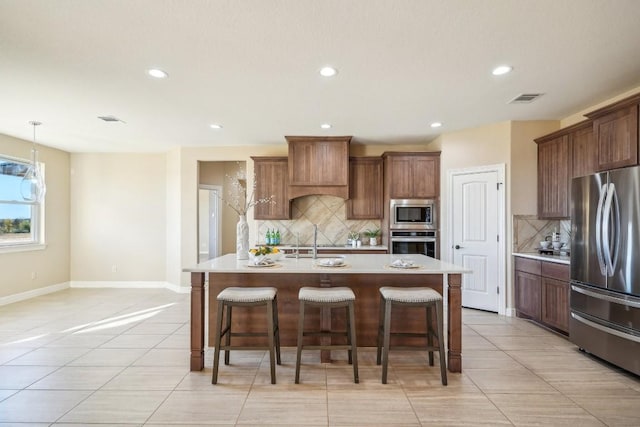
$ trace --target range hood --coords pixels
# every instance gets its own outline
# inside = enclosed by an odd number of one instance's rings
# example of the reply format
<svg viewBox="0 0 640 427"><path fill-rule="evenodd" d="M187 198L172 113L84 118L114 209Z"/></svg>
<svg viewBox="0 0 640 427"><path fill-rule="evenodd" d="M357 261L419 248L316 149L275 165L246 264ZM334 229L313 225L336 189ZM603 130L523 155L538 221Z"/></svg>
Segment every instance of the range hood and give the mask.
<svg viewBox="0 0 640 427"><path fill-rule="evenodd" d="M311 195L330 195L348 199L349 195L349 146L352 136L285 136L288 143L288 172L289 182L288 193L290 199Z"/></svg>

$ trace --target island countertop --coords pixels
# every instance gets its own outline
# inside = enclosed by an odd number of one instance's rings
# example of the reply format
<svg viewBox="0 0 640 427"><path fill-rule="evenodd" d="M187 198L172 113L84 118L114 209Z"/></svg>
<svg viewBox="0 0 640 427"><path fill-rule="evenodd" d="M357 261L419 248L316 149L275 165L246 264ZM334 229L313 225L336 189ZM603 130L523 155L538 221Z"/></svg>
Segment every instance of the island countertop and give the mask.
<svg viewBox="0 0 640 427"><path fill-rule="evenodd" d="M251 273L313 273L324 274L328 272L346 274L458 274L471 273L471 270L423 255L415 254L408 255L374 254L351 254L330 256L324 255L317 260L331 258L344 257L345 267L332 267L316 266L315 259L306 257L300 258L291 258L283 257L277 261L275 266L262 268L249 266L249 260L236 260L236 254L232 253L200 263L192 267L186 268L182 271L188 272ZM413 261L417 268L404 269L390 267L391 262L398 259L409 260Z"/></svg>
<svg viewBox="0 0 640 427"><path fill-rule="evenodd" d="M210 322L216 318L217 308L216 297L224 288L233 286L248 287L272 286L277 288L281 346L296 346L298 313L298 291L303 286L324 287L349 286L357 296L355 304L357 341L359 347L375 347L377 342L379 306L379 287L386 286L413 287L430 287L447 298L447 365L451 372L462 372L462 345L461 292L462 274L471 273L468 269L422 255L356 254L336 255L344 258L345 267L327 267L315 265L316 259L308 257L298 258L280 258L274 267L249 267L249 260L237 260L236 254L229 254L183 269L191 274L191 371L204 369L205 321L208 316L209 343L213 342L211 333L216 327ZM395 318L407 333L424 331L424 318L408 308L395 314ZM332 326L344 327L344 316L322 309L313 321L320 322L323 329L332 330ZM250 332L258 332L265 325L254 320L258 313L234 314L234 319L248 328ZM417 268L394 268L389 265L399 258L413 261ZM330 362L330 351L321 351L322 362ZM399 345L409 343L400 337ZM208 297L205 286L208 277ZM334 258L325 255L318 259Z"/></svg>

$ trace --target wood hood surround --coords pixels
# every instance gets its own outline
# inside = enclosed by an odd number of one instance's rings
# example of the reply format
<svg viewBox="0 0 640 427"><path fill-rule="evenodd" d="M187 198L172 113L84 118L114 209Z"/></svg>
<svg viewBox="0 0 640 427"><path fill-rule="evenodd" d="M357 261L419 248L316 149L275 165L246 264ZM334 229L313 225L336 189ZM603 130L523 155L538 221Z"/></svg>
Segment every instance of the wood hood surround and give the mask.
<svg viewBox="0 0 640 427"><path fill-rule="evenodd" d="M285 136L288 143L288 175L289 179L288 196L291 199L309 195L329 195L349 199L349 146L352 136Z"/></svg>

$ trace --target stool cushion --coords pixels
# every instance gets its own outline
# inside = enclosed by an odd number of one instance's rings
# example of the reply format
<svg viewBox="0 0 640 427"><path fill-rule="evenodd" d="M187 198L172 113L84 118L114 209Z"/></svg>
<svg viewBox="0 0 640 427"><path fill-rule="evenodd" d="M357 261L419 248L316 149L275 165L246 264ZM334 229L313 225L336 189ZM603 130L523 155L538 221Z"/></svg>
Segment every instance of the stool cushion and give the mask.
<svg viewBox="0 0 640 427"><path fill-rule="evenodd" d="M385 300L406 303L424 303L442 300L442 295L430 287L380 287L380 292Z"/></svg>
<svg viewBox="0 0 640 427"><path fill-rule="evenodd" d="M247 302L247 303L273 300L277 293L276 288L270 287L227 287L217 295L217 301L234 302Z"/></svg>
<svg viewBox="0 0 640 427"><path fill-rule="evenodd" d="M349 301L355 301L355 295L351 289L347 287L331 287L327 288L303 287L299 291L299 300L320 303L329 303Z"/></svg>

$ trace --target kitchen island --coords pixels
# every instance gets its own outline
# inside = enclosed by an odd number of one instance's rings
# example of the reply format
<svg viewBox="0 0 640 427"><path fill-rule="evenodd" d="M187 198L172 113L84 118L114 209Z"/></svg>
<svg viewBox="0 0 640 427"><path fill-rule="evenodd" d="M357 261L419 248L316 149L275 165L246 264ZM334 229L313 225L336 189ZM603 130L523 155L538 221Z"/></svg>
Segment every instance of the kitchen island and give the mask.
<svg viewBox="0 0 640 427"><path fill-rule="evenodd" d="M384 254L349 254L344 257L344 267L323 267L316 265L313 258L281 258L274 266L261 268L248 265L248 260L237 260L235 254L228 254L183 270L191 273L191 353L190 366L192 371L202 370L204 366L204 348L205 314L209 317L209 343L212 342L213 320L217 311L216 296L221 290L230 286L272 286L278 289L278 303L281 346L296 346L298 310L298 289L303 286L329 287L336 286L349 286L356 294L356 328L358 347L376 347L379 307L379 286L431 287L445 296L448 354L448 367L451 372L461 372L462 367L461 328L461 275L471 271L461 267L422 255L402 255L402 259L414 261L415 268L399 269L389 265L400 256ZM392 318L392 325L402 324L402 329L416 332L424 330L424 311L420 312L408 308L404 310L397 310ZM325 309L304 317L310 326L321 324L322 329L339 328L344 325L344 313ZM240 319L244 329L248 324L256 332L264 328L264 313L249 310L245 313L238 312L234 317L234 324ZM205 304L205 282L208 275L209 289L208 303ZM321 360L328 361L329 353L325 351Z"/></svg>

